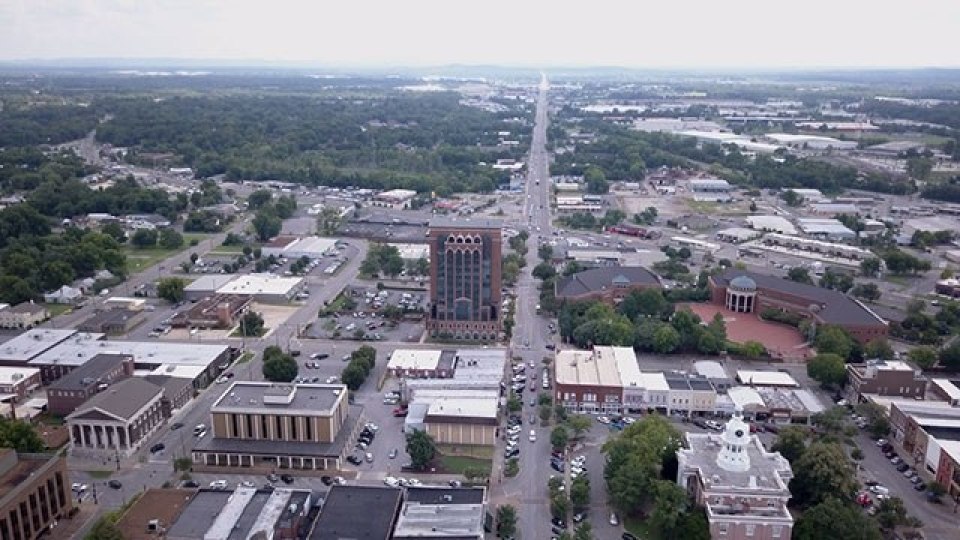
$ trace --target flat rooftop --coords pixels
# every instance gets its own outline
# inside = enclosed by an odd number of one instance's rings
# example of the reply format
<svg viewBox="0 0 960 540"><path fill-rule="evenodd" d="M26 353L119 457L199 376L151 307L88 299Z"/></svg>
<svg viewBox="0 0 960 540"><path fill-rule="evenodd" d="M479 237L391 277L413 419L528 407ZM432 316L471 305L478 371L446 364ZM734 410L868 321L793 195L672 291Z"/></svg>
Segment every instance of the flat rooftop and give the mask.
<svg viewBox="0 0 960 540"><path fill-rule="evenodd" d="M502 222L496 220L484 219L455 218L447 217L435 217L429 220L429 228L456 229L494 229L499 230L503 228Z"/></svg>
<svg viewBox="0 0 960 540"><path fill-rule="evenodd" d="M221 294L272 295L286 295L303 284L303 277L284 277L271 274L250 274L238 277L219 288L216 292Z"/></svg>
<svg viewBox="0 0 960 540"><path fill-rule="evenodd" d="M78 333L74 329L60 329L40 328L29 330L20 334L0 345L0 360L15 362L27 362Z"/></svg>
<svg viewBox="0 0 960 540"><path fill-rule="evenodd" d="M214 292L237 278L238 274L206 274L199 277L192 282L186 285L184 289L187 292Z"/></svg>
<svg viewBox="0 0 960 540"><path fill-rule="evenodd" d="M485 518L484 495L482 488L476 489L413 488L409 489L395 528L393 538L399 539L414 538L475 538L483 536L483 527Z"/></svg>
<svg viewBox="0 0 960 540"><path fill-rule="evenodd" d="M795 388L800 386L792 376L788 373L777 371L766 371L738 370L736 378L741 384L755 386L774 386L793 387Z"/></svg>
<svg viewBox="0 0 960 540"><path fill-rule="evenodd" d="M346 394L346 387L341 384L303 384L236 381L224 392L211 408L212 413L250 413L251 411L287 414L303 414L313 416L329 416Z"/></svg>
<svg viewBox="0 0 960 540"><path fill-rule="evenodd" d="M460 423L497 423L498 405L498 398L494 397L482 398L472 398L451 397L447 398L436 398L430 403L425 420L430 421L441 422L446 421Z"/></svg>
<svg viewBox="0 0 960 540"><path fill-rule="evenodd" d="M39 373L40 369L25 367L6 367L0 366L0 385L12 385L25 380Z"/></svg>
<svg viewBox="0 0 960 540"><path fill-rule="evenodd" d="M754 435L745 447L750 463L750 469L744 472L730 471L720 466L717 462L718 455L723 447L723 433L686 433L687 448L681 449L678 453L684 454L686 466L699 469L702 480L709 481L710 490L740 489L752 491L783 492L789 493L787 484L792 476L792 472L789 462L779 454L766 451L758 438Z"/></svg>
<svg viewBox="0 0 960 540"><path fill-rule="evenodd" d="M310 536L310 540L344 540L348 539L381 540L390 540L401 502L402 490L388 487L344 486L333 486L325 500L323 508Z"/></svg>
<svg viewBox="0 0 960 540"><path fill-rule="evenodd" d="M167 529L167 536L173 538L193 538L202 539L214 523L221 511L228 503L233 496L232 491L210 490L202 489L196 493L173 524Z"/></svg>
<svg viewBox="0 0 960 540"><path fill-rule="evenodd" d="M396 349L391 355L387 365L388 369L419 370L435 370L439 365L443 350L405 349Z"/></svg>
<svg viewBox="0 0 960 540"><path fill-rule="evenodd" d="M149 522L154 519L158 520L161 527L169 528L194 497L197 491L184 489L168 489L155 488L145 491L123 515L117 525L123 533L125 539L132 540L155 540L157 537L156 533L146 530Z"/></svg>
<svg viewBox="0 0 960 540"><path fill-rule="evenodd" d="M143 369L146 364L155 367L163 364L208 366L225 354L229 350L229 345L173 342L157 340L142 342L136 341L102 340L97 339L98 334L77 334L42 353L29 362L30 366L43 365L57 365L80 366L96 355L106 353L132 355L137 368Z"/></svg>
<svg viewBox="0 0 960 540"><path fill-rule="evenodd" d="M232 494L228 501L220 510L216 518L204 536L204 540L226 540L242 515L257 493L255 488L238 487Z"/></svg>

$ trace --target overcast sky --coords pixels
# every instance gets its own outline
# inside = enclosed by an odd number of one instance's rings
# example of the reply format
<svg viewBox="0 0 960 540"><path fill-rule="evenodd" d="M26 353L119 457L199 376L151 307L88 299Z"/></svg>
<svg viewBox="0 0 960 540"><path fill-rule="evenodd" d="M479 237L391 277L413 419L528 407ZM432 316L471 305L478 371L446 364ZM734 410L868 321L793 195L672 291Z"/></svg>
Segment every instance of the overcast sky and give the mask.
<svg viewBox="0 0 960 540"><path fill-rule="evenodd" d="M0 0L0 60L79 58L165 58L279 61L338 66L438 65L447 63L556 66L698 67L702 68L901 67L954 66L960 64L956 37L960 28L960 0L725 0L550 0L91 0Z"/></svg>

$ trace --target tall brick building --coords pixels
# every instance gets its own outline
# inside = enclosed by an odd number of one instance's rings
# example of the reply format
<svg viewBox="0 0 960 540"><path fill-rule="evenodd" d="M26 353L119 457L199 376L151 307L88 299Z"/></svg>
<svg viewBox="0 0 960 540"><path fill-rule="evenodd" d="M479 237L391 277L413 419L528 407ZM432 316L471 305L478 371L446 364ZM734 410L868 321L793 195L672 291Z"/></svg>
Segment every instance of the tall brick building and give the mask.
<svg viewBox="0 0 960 540"><path fill-rule="evenodd" d="M501 270L502 248L501 227L499 223L486 220L464 220L436 219L431 222L428 234L430 251L430 304L426 327L432 336L448 336L456 339L477 340L496 340L501 330L502 320L500 311L502 279Z"/></svg>

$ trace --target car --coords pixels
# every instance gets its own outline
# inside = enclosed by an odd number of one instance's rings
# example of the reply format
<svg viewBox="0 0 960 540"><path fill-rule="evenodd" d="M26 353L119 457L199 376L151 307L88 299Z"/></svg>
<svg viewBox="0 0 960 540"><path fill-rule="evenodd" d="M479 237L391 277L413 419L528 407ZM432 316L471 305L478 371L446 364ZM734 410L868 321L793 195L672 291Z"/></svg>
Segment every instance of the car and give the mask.
<svg viewBox="0 0 960 540"><path fill-rule="evenodd" d="M537 401L536 397L531 397L530 402L529 400L529 405L532 407L536 406Z"/></svg>
<svg viewBox="0 0 960 540"><path fill-rule="evenodd" d="M179 422L174 422L170 427L171 431L174 431L179 429L183 427L184 425L183 423Z"/></svg>
<svg viewBox="0 0 960 540"><path fill-rule="evenodd" d="M580 523L586 518L586 514L582 512L574 515L572 519L575 524L579 524Z"/></svg>
<svg viewBox="0 0 960 540"><path fill-rule="evenodd" d="M271 482L275 482L279 480L279 476L275 473L271 473L265 476Z"/></svg>
<svg viewBox="0 0 960 540"><path fill-rule="evenodd" d="M898 456L894 456L894 457L890 459L891 464L896 465L902 464L903 460Z"/></svg>
<svg viewBox="0 0 960 540"><path fill-rule="evenodd" d="M907 463L903 462L901 462L896 468L898 471L902 473L908 470L910 467Z"/></svg>
<svg viewBox="0 0 960 540"><path fill-rule="evenodd" d="M358 466L362 464L362 460L358 457L355 455L351 455L346 458L348 462L356 466Z"/></svg>
<svg viewBox="0 0 960 540"><path fill-rule="evenodd" d="M869 480L864 482L864 485L870 487L874 486L879 485L879 482L873 480Z"/></svg>
<svg viewBox="0 0 960 540"><path fill-rule="evenodd" d="M880 495L889 496L889 489L881 485L874 485L876 486L871 486L869 490L875 494Z"/></svg>
<svg viewBox="0 0 960 540"><path fill-rule="evenodd" d="M532 413L529 418L529 423L532 424L536 424L538 420L537 415L533 415Z"/></svg>
<svg viewBox="0 0 960 540"><path fill-rule="evenodd" d="M399 481L397 478L390 476L386 476L383 481L384 484L389 487L395 487L399 486Z"/></svg>
<svg viewBox="0 0 960 540"><path fill-rule="evenodd" d="M209 487L212 489L222 490L227 488L227 480L217 480L210 482Z"/></svg>
<svg viewBox="0 0 960 540"><path fill-rule="evenodd" d="M84 484L77 483L73 483L71 487L72 491L76 492L77 493L81 493L87 490L88 486Z"/></svg>
<svg viewBox="0 0 960 540"><path fill-rule="evenodd" d="M619 521L618 517L615 513L611 513L609 517L609 521L610 525L614 526L618 526L619 525Z"/></svg>
<svg viewBox="0 0 960 540"><path fill-rule="evenodd" d="M255 487L255 484L251 481L243 481L239 483L240 488L241 487L251 488Z"/></svg>
<svg viewBox="0 0 960 540"><path fill-rule="evenodd" d="M328 358L329 358L330 355L326 353L315 353L310 357L316 360L322 360Z"/></svg>
<svg viewBox="0 0 960 540"><path fill-rule="evenodd" d="M509 450L505 450L504 455L504 459L509 459L518 456L520 452L519 448L513 447L515 448L513 448Z"/></svg>
<svg viewBox="0 0 960 540"><path fill-rule="evenodd" d="M555 462L551 462L551 468L557 471L558 472L563 473L565 468L563 463L554 461Z"/></svg>
<svg viewBox="0 0 960 540"><path fill-rule="evenodd" d="M555 535L560 536L558 535L563 535L565 532L565 530L552 524L551 528L551 532Z"/></svg>
<svg viewBox="0 0 960 540"><path fill-rule="evenodd" d="M916 483L913 487L915 491L921 492L926 491L927 487L925 483L921 481L922 482Z"/></svg>
<svg viewBox="0 0 960 540"><path fill-rule="evenodd" d="M332 485L333 482L332 477L328 476L321 476L321 481L323 485L328 486Z"/></svg>
<svg viewBox="0 0 960 540"><path fill-rule="evenodd" d="M529 441L531 442L535 442L537 439L535 430L530 430L529 435Z"/></svg>
<svg viewBox="0 0 960 540"><path fill-rule="evenodd" d="M197 482L193 480L187 480L182 483L182 487L187 488L199 488L200 484Z"/></svg>
<svg viewBox="0 0 960 540"><path fill-rule="evenodd" d="M875 444L879 447L882 447L888 444L888 440L883 438L879 439L878 439Z"/></svg>
<svg viewBox="0 0 960 540"><path fill-rule="evenodd" d="M923 483L923 480L919 475L915 475L910 478L911 482L915 485Z"/></svg>
<svg viewBox="0 0 960 540"><path fill-rule="evenodd" d="M394 448L389 452L388 457L390 459L394 459L397 457L398 453L398 449Z"/></svg>
<svg viewBox="0 0 960 540"><path fill-rule="evenodd" d="M374 455L371 453L369 452L365 454L365 458L366 462L371 463L374 461Z"/></svg>
<svg viewBox="0 0 960 540"><path fill-rule="evenodd" d="M608 417L604 416L600 416L596 418L598 422L605 425L610 423L610 419Z"/></svg>
<svg viewBox="0 0 960 540"><path fill-rule="evenodd" d="M905 470L904 469L903 474L906 478L911 479L918 476L915 470L909 468Z"/></svg>
<svg viewBox="0 0 960 540"><path fill-rule="evenodd" d="M281 480L282 481L286 484L291 484L295 481L294 480L293 476L289 474L284 474L280 476Z"/></svg>
<svg viewBox="0 0 960 540"><path fill-rule="evenodd" d="M108 486L113 489L120 489L122 488L122 484L119 480L113 479L112 479L107 482Z"/></svg>
<svg viewBox="0 0 960 540"><path fill-rule="evenodd" d="M634 535L633 534L628 532L624 532L621 537L622 540L638 540L638 538Z"/></svg>
<svg viewBox="0 0 960 540"><path fill-rule="evenodd" d="M157 443L150 447L150 449L149 449L151 453L156 453L164 450L166 446L162 443Z"/></svg>
<svg viewBox="0 0 960 540"><path fill-rule="evenodd" d="M567 525L565 521L558 518L555 518L551 519L551 524L561 529L566 529Z"/></svg>

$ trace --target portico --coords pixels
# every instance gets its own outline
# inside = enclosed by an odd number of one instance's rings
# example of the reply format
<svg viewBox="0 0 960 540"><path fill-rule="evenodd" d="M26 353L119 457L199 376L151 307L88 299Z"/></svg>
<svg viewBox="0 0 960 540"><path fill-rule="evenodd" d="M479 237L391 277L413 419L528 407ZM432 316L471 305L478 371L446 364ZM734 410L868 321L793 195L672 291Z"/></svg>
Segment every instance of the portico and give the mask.
<svg viewBox="0 0 960 540"><path fill-rule="evenodd" d="M143 440L156 430L163 422L162 400L163 391L160 387L138 378L131 378L120 382L96 395L67 417L67 423L70 430L72 451L87 452L104 452L112 454L130 455L139 447Z"/></svg>

